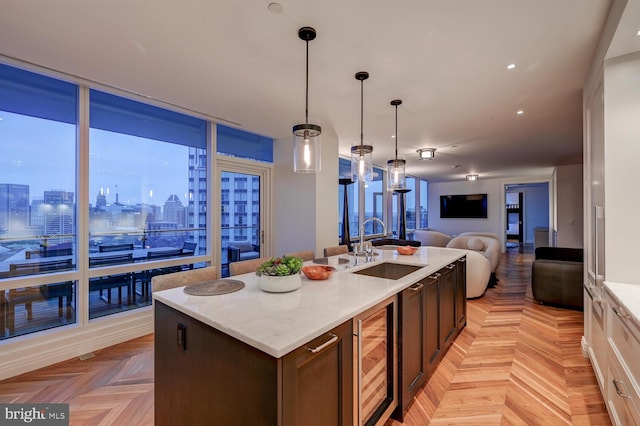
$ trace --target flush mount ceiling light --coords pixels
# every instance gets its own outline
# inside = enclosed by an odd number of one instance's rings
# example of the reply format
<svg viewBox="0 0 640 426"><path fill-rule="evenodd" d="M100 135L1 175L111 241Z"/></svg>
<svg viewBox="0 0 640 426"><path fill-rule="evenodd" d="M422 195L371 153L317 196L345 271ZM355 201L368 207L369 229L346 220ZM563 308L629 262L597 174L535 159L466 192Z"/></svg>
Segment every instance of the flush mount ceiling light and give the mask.
<svg viewBox="0 0 640 426"><path fill-rule="evenodd" d="M308 98L309 86L308 82L309 68L309 41L316 39L316 30L310 27L301 27L298 32L299 38L306 42L306 71L305 114L305 124L298 124L293 127L294 145L294 172L301 173L314 173L319 172L321 168L320 145L321 126L308 123Z"/></svg>
<svg viewBox="0 0 640 426"><path fill-rule="evenodd" d="M368 72L362 72L355 73L355 78L361 82L361 92L360 141L360 145L357 144L351 147L351 168L352 180L356 181L369 182L373 181L373 170L372 155L373 149L372 145L364 144L363 129L363 81L369 78Z"/></svg>
<svg viewBox="0 0 640 426"><path fill-rule="evenodd" d="M508 70L512 70L516 68L516 65L514 64L511 64L507 65L507 68Z"/></svg>
<svg viewBox="0 0 640 426"><path fill-rule="evenodd" d="M402 104L402 100L393 100L389 103L395 107L395 158L388 161L387 190L400 190L405 189L406 183L406 176L405 172L406 164L406 160L402 158L398 158L398 135L397 131L398 123L397 114L398 106Z"/></svg>
<svg viewBox="0 0 640 426"><path fill-rule="evenodd" d="M420 160L429 159L429 160L434 158L436 149L434 148L423 148L425 149L421 149L417 150L418 155Z"/></svg>
<svg viewBox="0 0 640 426"><path fill-rule="evenodd" d="M469 181L477 181L478 179L478 175L476 174L470 174L466 175L466 180Z"/></svg>

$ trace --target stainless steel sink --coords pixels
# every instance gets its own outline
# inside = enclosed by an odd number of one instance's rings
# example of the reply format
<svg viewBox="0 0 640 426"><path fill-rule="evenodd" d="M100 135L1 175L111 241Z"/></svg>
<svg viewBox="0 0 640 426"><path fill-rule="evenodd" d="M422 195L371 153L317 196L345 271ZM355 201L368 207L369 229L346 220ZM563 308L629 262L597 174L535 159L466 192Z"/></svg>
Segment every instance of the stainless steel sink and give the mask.
<svg viewBox="0 0 640 426"><path fill-rule="evenodd" d="M384 262L353 272L355 274L365 275L375 277L395 280L399 279L424 267L425 266L419 266L388 262Z"/></svg>

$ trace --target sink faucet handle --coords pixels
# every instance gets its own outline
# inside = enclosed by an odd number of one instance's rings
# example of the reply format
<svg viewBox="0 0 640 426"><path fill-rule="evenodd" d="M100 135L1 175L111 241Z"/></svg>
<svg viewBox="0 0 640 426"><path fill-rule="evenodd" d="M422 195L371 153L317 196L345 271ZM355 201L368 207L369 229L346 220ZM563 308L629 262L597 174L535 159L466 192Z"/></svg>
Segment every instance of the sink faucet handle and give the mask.
<svg viewBox="0 0 640 426"><path fill-rule="evenodd" d="M358 258L359 253L360 255L359 247L359 243L352 243L353 252L354 260L354 266L358 266L359 263Z"/></svg>

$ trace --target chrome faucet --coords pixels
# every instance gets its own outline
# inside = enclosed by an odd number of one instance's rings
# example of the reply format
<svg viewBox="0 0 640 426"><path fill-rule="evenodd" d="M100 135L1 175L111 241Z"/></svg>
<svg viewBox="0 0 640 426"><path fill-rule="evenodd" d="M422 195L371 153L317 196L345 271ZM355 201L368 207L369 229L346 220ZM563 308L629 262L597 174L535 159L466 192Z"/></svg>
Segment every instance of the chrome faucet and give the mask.
<svg viewBox="0 0 640 426"><path fill-rule="evenodd" d="M386 236L387 232L385 223L377 217L372 217L367 219L361 224L360 229L360 242L359 240L360 250L358 251L366 253L365 234L365 225L369 222L373 221L377 222L382 226L383 230L383 236ZM372 252L370 258L365 256L365 262L372 261L373 259L373 255Z"/></svg>

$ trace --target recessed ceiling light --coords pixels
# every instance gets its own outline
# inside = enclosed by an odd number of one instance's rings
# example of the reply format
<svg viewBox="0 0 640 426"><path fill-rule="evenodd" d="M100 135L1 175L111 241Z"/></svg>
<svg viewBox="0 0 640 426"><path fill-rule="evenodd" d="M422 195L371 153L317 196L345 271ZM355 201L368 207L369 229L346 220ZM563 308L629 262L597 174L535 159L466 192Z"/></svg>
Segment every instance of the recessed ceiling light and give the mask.
<svg viewBox="0 0 640 426"><path fill-rule="evenodd" d="M509 64L507 67L508 70L511 70L516 68L516 65L514 64Z"/></svg>
<svg viewBox="0 0 640 426"><path fill-rule="evenodd" d="M396 136L395 135L391 135L391 138L395 138Z"/></svg>
<svg viewBox="0 0 640 426"><path fill-rule="evenodd" d="M636 36L640 36L640 31L639 29L636 33Z"/></svg>
<svg viewBox="0 0 640 426"><path fill-rule="evenodd" d="M281 4L280 4L276 2L273 2L268 4L268 10L272 13L277 14L281 13L283 9Z"/></svg>
<svg viewBox="0 0 640 426"><path fill-rule="evenodd" d="M524 113L524 111L522 110L518 110L517 113L519 115L523 115Z"/></svg>

